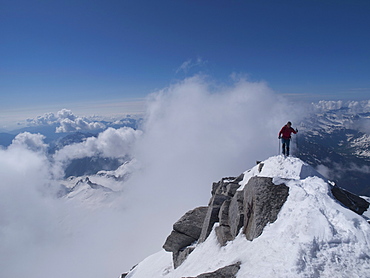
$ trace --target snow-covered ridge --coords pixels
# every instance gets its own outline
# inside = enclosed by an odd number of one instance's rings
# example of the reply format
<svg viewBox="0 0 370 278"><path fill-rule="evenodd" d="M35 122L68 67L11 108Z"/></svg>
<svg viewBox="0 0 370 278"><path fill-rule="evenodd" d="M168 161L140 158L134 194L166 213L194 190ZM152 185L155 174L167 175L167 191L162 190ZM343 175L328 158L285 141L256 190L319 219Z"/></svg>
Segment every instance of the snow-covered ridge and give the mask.
<svg viewBox="0 0 370 278"><path fill-rule="evenodd" d="M270 177L274 179L279 184L278 180L297 180L304 179L310 176L316 176L325 179L321 174L298 158L292 157L285 157L280 155L278 156L272 157L260 163L251 169L244 172L244 178L240 183L241 187L237 190L242 190L248 182L251 177L255 176L266 177Z"/></svg>
<svg viewBox="0 0 370 278"><path fill-rule="evenodd" d="M126 162L115 170L110 171L102 170L93 175L86 175L75 177L76 176L71 176L66 179L60 181L60 186L59 197L69 200L73 200L75 202L82 203L91 208L99 208L102 206L110 206L114 204L113 200L118 197L120 197L123 190L124 181L126 180L135 169L137 161L135 159Z"/></svg>
<svg viewBox="0 0 370 278"><path fill-rule="evenodd" d="M219 222L215 223L208 237L203 242L197 241L189 247L194 249L178 267L174 269L171 252L161 251L149 257L140 263L124 277L130 278L165 277L171 278L190 277L204 277L199 275L209 273L207 277L216 277L215 271L231 265L236 265L240 270L235 274L226 277L262 277L370 277L370 226L364 217L353 212L345 207L335 200L330 192L330 186L322 177L316 176L317 172L299 159L290 157L275 156L262 162L246 172L238 183L239 187L236 192L235 196L245 188L250 187L250 181L256 178L272 178L273 182L279 187L283 182L290 192L280 210L275 221L269 223L265 226L261 235L251 240L247 240L244 233L245 225L233 240L220 245L218 231L224 224L223 213L219 213ZM228 180L225 185L229 189L233 184Z"/></svg>

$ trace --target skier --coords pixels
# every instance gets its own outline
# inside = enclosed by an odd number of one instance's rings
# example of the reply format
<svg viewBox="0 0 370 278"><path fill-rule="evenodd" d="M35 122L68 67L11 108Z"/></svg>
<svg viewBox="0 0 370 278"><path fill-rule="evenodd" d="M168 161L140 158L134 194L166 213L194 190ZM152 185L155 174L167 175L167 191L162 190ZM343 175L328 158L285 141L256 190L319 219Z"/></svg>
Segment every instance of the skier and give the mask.
<svg viewBox="0 0 370 278"><path fill-rule="evenodd" d="M282 151L283 155L285 155L289 156L290 144L291 137L291 133L297 134L296 133L299 131L296 129L294 129L290 126L293 124L289 121L286 125L282 127L279 133L279 137L277 138L281 139L282 145Z"/></svg>

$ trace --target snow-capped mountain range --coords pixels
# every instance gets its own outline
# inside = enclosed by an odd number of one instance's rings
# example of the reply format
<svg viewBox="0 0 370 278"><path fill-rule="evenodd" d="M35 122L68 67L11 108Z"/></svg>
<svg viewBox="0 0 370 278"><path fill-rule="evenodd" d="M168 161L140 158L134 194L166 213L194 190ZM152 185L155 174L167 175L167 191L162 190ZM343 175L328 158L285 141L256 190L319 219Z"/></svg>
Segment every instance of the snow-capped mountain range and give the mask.
<svg viewBox="0 0 370 278"><path fill-rule="evenodd" d="M366 101L360 102L322 101L312 106L312 112L305 120L300 123L299 128L301 132L297 138L293 138L298 146L296 156L313 166L326 176L338 183L338 185L360 195L370 195L370 102Z"/></svg>
<svg viewBox="0 0 370 278"><path fill-rule="evenodd" d="M299 129L298 135L293 137L293 154L315 168L325 176L336 182L339 186L357 194L370 196L370 133L370 101L321 101L311 105L306 117L295 126ZM117 129L124 127L139 129L143 118L131 118L115 119L114 121L100 120L95 116L90 122L87 118L79 118L70 111L65 109L59 112L57 117L52 112L33 120L27 120L29 127L7 133L0 133L0 145L9 146L17 134L23 132L41 133L45 136L44 140L48 145L48 152L52 155L67 146L84 142L89 138L97 138L102 131L101 127L109 127ZM63 165L64 176L65 180L61 182L62 188L60 192L65 192L69 196L79 181L87 178L103 184L100 185L109 188L113 180L122 180L123 176L108 174L103 171L114 171L124 167L133 158L126 155L121 157L108 157L100 155L88 155L70 158ZM72 120L78 131L66 133L60 132L61 126L67 122L72 126ZM104 180L101 176L106 176L109 182L104 185ZM89 127L87 131L80 128L84 126ZM94 131L91 126L100 127ZM126 179L130 173L125 171Z"/></svg>
<svg viewBox="0 0 370 278"><path fill-rule="evenodd" d="M292 137L293 149L293 154L317 169L320 173L334 181L341 187L357 194L370 196L370 140L370 101L321 101L311 105L306 117L295 126L299 129L298 135ZM64 176L69 184L76 176L77 180L88 177L92 180L97 179L96 175L100 171L113 171L134 158L128 156L118 157L107 157L99 155L87 155L69 159L64 166ZM66 146L83 142L90 138L95 138L103 131L99 129L94 132L92 130L67 133L51 133L50 125L40 127L41 132L46 131L44 141L49 144L48 151L51 155ZM99 121L94 117L94 121L99 126L113 127L117 129L125 127L140 129L141 118L126 118L109 122L105 120ZM4 132L0 138L0 144L6 146L10 144L10 139L16 136ZM64 116L59 122L69 118L79 119L66 109L62 115L67 113L69 117ZM35 121L28 120L33 123L30 127L30 131L36 132ZM54 131L58 130L56 124L57 120L52 120L51 125ZM123 179L118 175L115 179ZM27 128L20 131L28 131ZM48 119L52 117L48 114ZM100 182L104 181L100 177ZM99 176L104 175L100 172ZM41 118L36 120L40 122Z"/></svg>

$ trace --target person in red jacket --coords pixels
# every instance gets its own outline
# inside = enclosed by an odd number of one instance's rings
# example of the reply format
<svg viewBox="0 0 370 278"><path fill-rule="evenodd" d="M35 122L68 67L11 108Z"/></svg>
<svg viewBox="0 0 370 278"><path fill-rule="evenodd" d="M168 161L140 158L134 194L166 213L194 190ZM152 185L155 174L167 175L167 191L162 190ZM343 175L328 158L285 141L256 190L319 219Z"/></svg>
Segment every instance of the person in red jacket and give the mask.
<svg viewBox="0 0 370 278"><path fill-rule="evenodd" d="M289 121L286 125L282 127L279 133L279 139L281 139L282 143L282 151L283 155L285 155L289 156L290 147L291 133L297 134L296 133L299 131L296 129L294 129L290 126L293 124Z"/></svg>

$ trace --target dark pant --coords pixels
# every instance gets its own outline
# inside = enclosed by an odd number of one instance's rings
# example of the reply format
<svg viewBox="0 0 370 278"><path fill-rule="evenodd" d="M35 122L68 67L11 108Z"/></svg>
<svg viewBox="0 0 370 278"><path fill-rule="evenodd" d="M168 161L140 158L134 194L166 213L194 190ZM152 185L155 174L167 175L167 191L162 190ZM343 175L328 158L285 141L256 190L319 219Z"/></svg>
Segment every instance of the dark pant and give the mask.
<svg viewBox="0 0 370 278"><path fill-rule="evenodd" d="M289 156L290 144L290 138L286 139L287 138L283 138L281 139L282 143L282 153L285 155Z"/></svg>

